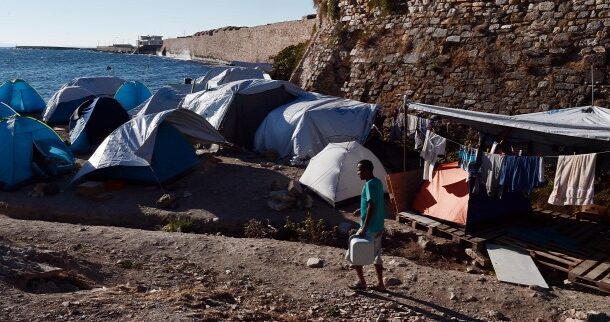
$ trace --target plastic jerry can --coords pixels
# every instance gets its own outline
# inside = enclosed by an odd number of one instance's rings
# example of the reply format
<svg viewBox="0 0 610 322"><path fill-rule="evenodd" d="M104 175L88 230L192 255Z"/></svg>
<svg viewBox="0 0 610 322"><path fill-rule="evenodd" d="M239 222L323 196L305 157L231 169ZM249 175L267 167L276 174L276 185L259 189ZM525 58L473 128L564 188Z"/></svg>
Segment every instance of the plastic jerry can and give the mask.
<svg viewBox="0 0 610 322"><path fill-rule="evenodd" d="M349 243L349 261L354 265L368 265L373 264L375 258L375 254L374 245L373 241L367 237L363 238L358 236L351 236Z"/></svg>

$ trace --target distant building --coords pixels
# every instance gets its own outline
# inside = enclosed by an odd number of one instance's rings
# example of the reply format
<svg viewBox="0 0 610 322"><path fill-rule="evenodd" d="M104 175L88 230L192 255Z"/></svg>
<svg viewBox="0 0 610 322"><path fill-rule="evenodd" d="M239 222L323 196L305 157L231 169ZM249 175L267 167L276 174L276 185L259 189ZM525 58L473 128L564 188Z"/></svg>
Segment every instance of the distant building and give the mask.
<svg viewBox="0 0 610 322"><path fill-rule="evenodd" d="M162 46L163 44L163 37L161 36L154 36L149 35L145 36L139 36L139 38L137 42L137 46L139 47L146 46Z"/></svg>

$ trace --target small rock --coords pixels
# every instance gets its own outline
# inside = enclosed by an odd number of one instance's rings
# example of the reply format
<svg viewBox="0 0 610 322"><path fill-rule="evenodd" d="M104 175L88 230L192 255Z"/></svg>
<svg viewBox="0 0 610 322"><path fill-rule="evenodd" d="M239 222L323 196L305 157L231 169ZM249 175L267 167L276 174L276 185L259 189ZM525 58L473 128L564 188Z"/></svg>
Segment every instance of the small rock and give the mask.
<svg viewBox="0 0 610 322"><path fill-rule="evenodd" d="M457 301L458 299L455 293L454 292L450 292L449 297L450 300L453 301Z"/></svg>
<svg viewBox="0 0 610 322"><path fill-rule="evenodd" d="M392 277L385 277L384 280L384 284L388 286L394 286L399 285L402 283L398 278Z"/></svg>
<svg viewBox="0 0 610 322"><path fill-rule="evenodd" d="M467 302L476 302L479 300L475 297L473 296L469 296L464 300Z"/></svg>
<svg viewBox="0 0 610 322"><path fill-rule="evenodd" d="M387 319L385 315L384 314L380 314L375 321L378 322L383 322L387 321Z"/></svg>
<svg viewBox="0 0 610 322"><path fill-rule="evenodd" d="M322 259L314 257L308 259L306 265L311 268L322 268L324 265Z"/></svg>
<svg viewBox="0 0 610 322"><path fill-rule="evenodd" d="M179 205L177 201L176 197L171 194L165 194L159 198L156 203L157 207L161 208L162 209L174 209L178 208Z"/></svg>
<svg viewBox="0 0 610 322"><path fill-rule="evenodd" d="M399 304L395 302L391 301L393 302L389 302L384 306L388 309L395 310L399 308Z"/></svg>
<svg viewBox="0 0 610 322"><path fill-rule="evenodd" d="M491 311L488 311L488 317L495 320L501 320L505 319L505 316L501 312L493 310L489 310Z"/></svg>

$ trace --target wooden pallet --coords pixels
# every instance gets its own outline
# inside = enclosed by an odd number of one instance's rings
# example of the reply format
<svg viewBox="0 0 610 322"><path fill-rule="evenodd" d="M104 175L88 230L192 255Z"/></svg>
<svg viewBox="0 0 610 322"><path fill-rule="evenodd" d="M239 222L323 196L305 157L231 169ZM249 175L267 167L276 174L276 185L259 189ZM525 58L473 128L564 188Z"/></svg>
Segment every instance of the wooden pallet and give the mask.
<svg viewBox="0 0 610 322"><path fill-rule="evenodd" d="M568 272L568 279L572 282L579 285L591 288L610 293L610 258L603 259L593 259L585 260Z"/></svg>
<svg viewBox="0 0 610 322"><path fill-rule="evenodd" d="M479 232L475 235L466 233L464 227L453 227L436 220L411 212L400 212L397 217L399 221L408 223L412 228L424 231L431 236L439 237L467 244L470 247L477 250L483 250L485 242L501 235L507 231L502 228L498 228L490 229Z"/></svg>

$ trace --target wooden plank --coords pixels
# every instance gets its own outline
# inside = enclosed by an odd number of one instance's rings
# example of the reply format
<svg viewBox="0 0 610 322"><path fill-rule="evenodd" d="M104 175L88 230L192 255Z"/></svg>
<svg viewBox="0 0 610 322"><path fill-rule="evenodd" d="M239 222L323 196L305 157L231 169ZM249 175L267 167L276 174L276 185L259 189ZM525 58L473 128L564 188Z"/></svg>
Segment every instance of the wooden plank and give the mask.
<svg viewBox="0 0 610 322"><path fill-rule="evenodd" d="M582 277L584 278L592 280L597 280L601 277L605 276L607 272L610 267L610 263L608 262L601 262L598 266Z"/></svg>
<svg viewBox="0 0 610 322"><path fill-rule="evenodd" d="M523 285L536 285L548 289L548 285L540 273L531 257L518 249L491 243L487 243L487 249L498 280L511 283Z"/></svg>
<svg viewBox="0 0 610 322"><path fill-rule="evenodd" d="M408 212L401 212L398 214L403 217L424 224L428 226L437 226L442 224L440 222L430 218L420 215Z"/></svg>
<svg viewBox="0 0 610 322"><path fill-rule="evenodd" d="M584 260L583 262L578 265L573 269L569 272L569 277L572 276L580 276L594 267L598 262L599 261L593 260Z"/></svg>

